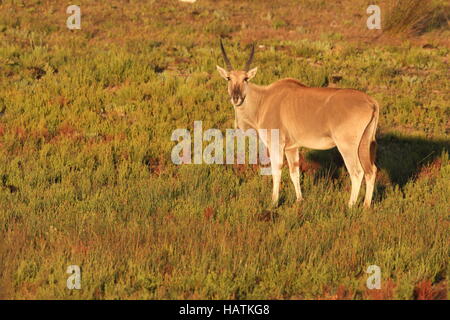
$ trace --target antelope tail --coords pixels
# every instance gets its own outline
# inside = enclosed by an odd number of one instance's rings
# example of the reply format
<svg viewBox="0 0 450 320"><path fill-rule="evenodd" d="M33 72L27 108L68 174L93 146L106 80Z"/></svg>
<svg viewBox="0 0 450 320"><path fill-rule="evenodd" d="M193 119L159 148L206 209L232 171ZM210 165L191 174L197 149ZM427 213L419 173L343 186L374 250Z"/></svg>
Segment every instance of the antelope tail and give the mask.
<svg viewBox="0 0 450 320"><path fill-rule="evenodd" d="M376 150L377 145L375 140L375 136L379 115L379 106L377 102L373 99L372 105L373 111L372 116L363 133L358 150L359 159L365 174L369 175L373 173L373 168L375 164L375 160Z"/></svg>

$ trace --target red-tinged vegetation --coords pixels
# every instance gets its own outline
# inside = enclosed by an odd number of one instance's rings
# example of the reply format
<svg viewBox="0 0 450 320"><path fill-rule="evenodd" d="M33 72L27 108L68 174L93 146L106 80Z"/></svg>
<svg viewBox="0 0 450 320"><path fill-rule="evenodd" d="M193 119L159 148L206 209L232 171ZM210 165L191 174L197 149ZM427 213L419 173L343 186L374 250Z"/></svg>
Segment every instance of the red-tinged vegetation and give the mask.
<svg viewBox="0 0 450 320"><path fill-rule="evenodd" d="M206 207L203 212L203 215L205 219L209 221L214 219L215 217L215 210L211 207Z"/></svg>
<svg viewBox="0 0 450 320"><path fill-rule="evenodd" d="M233 171L236 175L237 176L241 178L245 178L249 176L254 176L252 175L258 174L258 169L259 171L260 166L256 164L234 164L232 165Z"/></svg>
<svg viewBox="0 0 450 320"><path fill-rule="evenodd" d="M22 127L16 127L14 130L15 135L17 139L18 139L22 142L26 140L27 136L27 130Z"/></svg>
<svg viewBox="0 0 450 320"><path fill-rule="evenodd" d="M390 300L394 298L396 285L394 281L392 279L388 279L386 280L382 280L381 283L381 289L366 289L363 296L367 299L374 300Z"/></svg>
<svg viewBox="0 0 450 320"><path fill-rule="evenodd" d="M432 178L439 174L439 171L442 165L442 162L440 158L438 158L426 166L422 168L418 174L418 179Z"/></svg>
<svg viewBox="0 0 450 320"><path fill-rule="evenodd" d="M149 158L151 159L145 161L148 165L150 172L155 175L158 176L162 174L165 168L165 161L160 157L158 158Z"/></svg>
<svg viewBox="0 0 450 320"><path fill-rule="evenodd" d="M318 171L321 167L320 163L313 161L309 161L304 158L305 157L300 157L299 162L295 164L297 167L298 165L301 171L306 173L313 174Z"/></svg>
<svg viewBox="0 0 450 320"><path fill-rule="evenodd" d="M317 299L322 300L350 300L354 299L355 294L353 290L350 289L345 287L345 285L339 285L337 289L334 293L330 293L331 289L327 286L325 286L323 296L322 296Z"/></svg>
<svg viewBox="0 0 450 320"><path fill-rule="evenodd" d="M442 282L438 284L432 284L432 282L428 280L423 280L417 284L414 290L413 298L417 300L447 300L447 286L446 282Z"/></svg>

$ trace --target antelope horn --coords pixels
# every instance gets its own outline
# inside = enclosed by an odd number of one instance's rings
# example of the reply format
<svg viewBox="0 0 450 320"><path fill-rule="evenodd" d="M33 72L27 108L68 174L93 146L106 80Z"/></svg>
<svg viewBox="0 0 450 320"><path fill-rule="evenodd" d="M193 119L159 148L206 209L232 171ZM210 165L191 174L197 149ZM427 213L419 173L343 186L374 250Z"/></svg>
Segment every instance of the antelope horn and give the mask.
<svg viewBox="0 0 450 320"><path fill-rule="evenodd" d="M248 71L249 69L253 59L255 46L253 42L251 49L250 55L248 60L245 66L245 69L243 70Z"/></svg>
<svg viewBox="0 0 450 320"><path fill-rule="evenodd" d="M233 70L233 68L230 62L230 61L227 56L222 42L222 39L220 39L220 45L222 54L228 70L229 71Z"/></svg>

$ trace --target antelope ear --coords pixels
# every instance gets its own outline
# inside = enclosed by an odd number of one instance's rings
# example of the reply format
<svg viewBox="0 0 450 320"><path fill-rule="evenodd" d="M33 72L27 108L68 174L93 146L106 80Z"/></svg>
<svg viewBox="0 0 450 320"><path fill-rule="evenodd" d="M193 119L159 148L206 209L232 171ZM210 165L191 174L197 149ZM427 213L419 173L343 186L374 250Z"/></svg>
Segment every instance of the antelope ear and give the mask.
<svg viewBox="0 0 450 320"><path fill-rule="evenodd" d="M257 67L256 67L252 69L247 72L247 76L249 80L253 78L256 75L257 71Z"/></svg>
<svg viewBox="0 0 450 320"><path fill-rule="evenodd" d="M219 66L216 66L219 73L224 79L228 80L228 71L227 71Z"/></svg>

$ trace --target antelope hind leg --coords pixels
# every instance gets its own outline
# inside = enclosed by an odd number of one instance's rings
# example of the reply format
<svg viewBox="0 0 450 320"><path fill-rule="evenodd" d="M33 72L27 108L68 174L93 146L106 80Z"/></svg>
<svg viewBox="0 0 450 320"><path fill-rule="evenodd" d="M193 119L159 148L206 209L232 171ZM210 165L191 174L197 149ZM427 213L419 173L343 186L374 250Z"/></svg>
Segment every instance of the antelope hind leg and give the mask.
<svg viewBox="0 0 450 320"><path fill-rule="evenodd" d="M359 160L358 155L358 146L350 147L343 147L338 145L338 149L343 157L345 165L349 173L351 181L351 195L349 200L348 205L351 208L357 201L363 177L364 177L364 172Z"/></svg>
<svg viewBox="0 0 450 320"><path fill-rule="evenodd" d="M375 165L373 165L372 173L366 174L365 173L366 188L366 192L364 202L364 207L368 209L371 205L373 194L377 169Z"/></svg>

